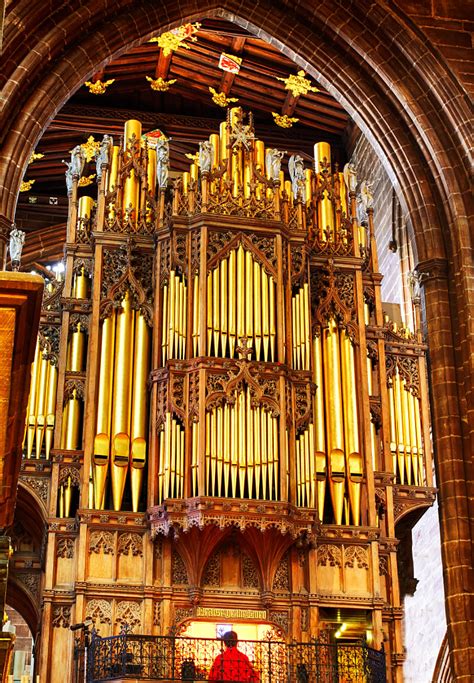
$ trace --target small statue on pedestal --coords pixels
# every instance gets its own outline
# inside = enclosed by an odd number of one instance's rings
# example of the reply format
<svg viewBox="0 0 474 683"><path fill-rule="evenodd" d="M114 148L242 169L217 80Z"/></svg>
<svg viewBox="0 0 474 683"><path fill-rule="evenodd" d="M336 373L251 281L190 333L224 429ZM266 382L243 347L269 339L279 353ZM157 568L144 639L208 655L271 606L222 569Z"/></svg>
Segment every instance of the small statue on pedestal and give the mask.
<svg viewBox="0 0 474 683"><path fill-rule="evenodd" d="M10 234L9 247L12 271L18 271L20 266L22 250L25 239L25 232L17 229L15 224L13 224Z"/></svg>

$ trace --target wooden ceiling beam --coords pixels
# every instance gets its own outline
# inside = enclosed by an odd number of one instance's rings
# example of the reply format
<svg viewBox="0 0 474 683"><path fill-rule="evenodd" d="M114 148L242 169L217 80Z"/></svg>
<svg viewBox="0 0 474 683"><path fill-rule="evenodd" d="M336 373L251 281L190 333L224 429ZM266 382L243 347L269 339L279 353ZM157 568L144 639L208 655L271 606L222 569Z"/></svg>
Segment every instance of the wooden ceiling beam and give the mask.
<svg viewBox="0 0 474 683"><path fill-rule="evenodd" d="M229 95L236 76L237 74L226 71L225 70L221 79L220 91L225 93L226 96ZM230 54L237 56L241 54L245 45L246 39L245 37L237 37L232 40Z"/></svg>

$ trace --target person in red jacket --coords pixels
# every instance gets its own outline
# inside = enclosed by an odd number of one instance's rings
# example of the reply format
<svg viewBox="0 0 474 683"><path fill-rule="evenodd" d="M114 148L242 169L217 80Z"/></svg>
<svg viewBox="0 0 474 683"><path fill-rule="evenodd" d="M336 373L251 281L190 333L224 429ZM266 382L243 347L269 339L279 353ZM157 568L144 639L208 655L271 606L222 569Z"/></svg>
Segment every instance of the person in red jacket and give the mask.
<svg viewBox="0 0 474 683"><path fill-rule="evenodd" d="M246 655L237 649L238 637L236 631L229 631L223 635L222 639L226 647L225 651L216 657L210 671L208 680L223 683L233 682L246 683L259 683L260 679L258 672L256 672Z"/></svg>

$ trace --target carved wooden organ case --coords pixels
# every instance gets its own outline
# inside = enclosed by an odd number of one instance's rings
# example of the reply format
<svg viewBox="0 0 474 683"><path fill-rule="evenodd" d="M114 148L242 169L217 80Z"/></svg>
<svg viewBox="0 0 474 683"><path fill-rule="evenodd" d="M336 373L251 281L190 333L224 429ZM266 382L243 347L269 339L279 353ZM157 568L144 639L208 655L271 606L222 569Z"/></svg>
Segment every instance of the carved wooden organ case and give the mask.
<svg viewBox="0 0 474 683"><path fill-rule="evenodd" d="M206 598L206 566L221 540L238 529L257 567L260 602L288 636L305 638L321 629L321 608L365 608L378 645L385 635L394 658L402 652L397 574L395 524L405 513L428 506L433 498L425 356L421 336L384 320L370 197L358 219L354 179L332 167L328 143L316 143L314 168L305 168L297 155L290 160L291 181L280 168L281 155L256 138L251 118L234 108L185 173L169 179L165 152L142 136L139 121L127 121L123 139L97 158L98 192L95 200L78 188L79 175L72 175L64 280L48 285L33 374L25 437L26 469L37 459L50 463L52 485L48 506L56 533L77 537L78 525L65 523L76 515L84 538L75 581L78 622L100 598L114 605L113 588L87 588L93 553L102 552L100 544L89 547L93 533L140 535L140 561L155 537L169 549L163 555L174 566L177 551L187 573L189 591L163 600L164 582L143 566L136 578L125 572L125 580L154 586L147 600L165 606L158 622L135 587L130 589L139 614L136 631L164 632ZM290 557L288 591L274 586L284 558ZM102 628L111 632L115 621L111 611ZM246 592L237 600L253 606L256 600ZM101 579L121 580L113 570Z"/></svg>

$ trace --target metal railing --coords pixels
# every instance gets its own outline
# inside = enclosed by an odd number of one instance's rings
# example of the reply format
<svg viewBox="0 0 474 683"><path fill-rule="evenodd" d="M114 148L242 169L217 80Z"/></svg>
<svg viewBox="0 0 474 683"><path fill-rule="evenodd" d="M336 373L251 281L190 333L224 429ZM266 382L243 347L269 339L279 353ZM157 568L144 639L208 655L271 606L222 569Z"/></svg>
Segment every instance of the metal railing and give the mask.
<svg viewBox="0 0 474 683"><path fill-rule="evenodd" d="M122 633L121 635L103 638L93 633L88 652L87 682L92 683L122 679L153 680L170 682L177 681L207 681L214 659L226 649L221 640L165 636L150 636ZM239 641L237 648L248 657L260 683L385 683L386 679L385 654L369 647L364 643L324 643L314 639L308 643L289 643L272 640L257 641Z"/></svg>

